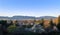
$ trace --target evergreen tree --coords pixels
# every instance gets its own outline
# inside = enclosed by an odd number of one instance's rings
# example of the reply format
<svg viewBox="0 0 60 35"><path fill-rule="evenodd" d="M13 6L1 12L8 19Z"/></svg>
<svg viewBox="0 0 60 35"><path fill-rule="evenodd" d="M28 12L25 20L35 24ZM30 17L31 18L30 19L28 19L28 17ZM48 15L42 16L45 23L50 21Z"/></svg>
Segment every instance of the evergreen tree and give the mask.
<svg viewBox="0 0 60 35"><path fill-rule="evenodd" d="M59 15L58 20L57 28L60 30L60 17Z"/></svg>
<svg viewBox="0 0 60 35"><path fill-rule="evenodd" d="M58 18L58 23L60 23L60 15Z"/></svg>
<svg viewBox="0 0 60 35"><path fill-rule="evenodd" d="M6 35L7 33L7 21L5 20L0 20L0 22L2 29L1 27L2 31L1 29L3 35Z"/></svg>
<svg viewBox="0 0 60 35"><path fill-rule="evenodd" d="M40 25L43 26L44 26L44 19L42 17Z"/></svg>
<svg viewBox="0 0 60 35"><path fill-rule="evenodd" d="M5 20L0 20L0 24L5 25L7 24L7 21Z"/></svg>
<svg viewBox="0 0 60 35"><path fill-rule="evenodd" d="M17 20L15 22L16 27L17 26L19 26L19 24Z"/></svg>
<svg viewBox="0 0 60 35"><path fill-rule="evenodd" d="M13 21L12 20L10 24L9 25L9 26L12 25L13 25Z"/></svg>
<svg viewBox="0 0 60 35"><path fill-rule="evenodd" d="M33 24L34 25L35 24L36 20L34 17Z"/></svg>
<svg viewBox="0 0 60 35"><path fill-rule="evenodd" d="M54 24L52 19L51 18L49 25L50 23L50 27L52 28L54 28L52 27L56 25Z"/></svg>
<svg viewBox="0 0 60 35"><path fill-rule="evenodd" d="M34 24L36 21L36 19L34 19Z"/></svg>

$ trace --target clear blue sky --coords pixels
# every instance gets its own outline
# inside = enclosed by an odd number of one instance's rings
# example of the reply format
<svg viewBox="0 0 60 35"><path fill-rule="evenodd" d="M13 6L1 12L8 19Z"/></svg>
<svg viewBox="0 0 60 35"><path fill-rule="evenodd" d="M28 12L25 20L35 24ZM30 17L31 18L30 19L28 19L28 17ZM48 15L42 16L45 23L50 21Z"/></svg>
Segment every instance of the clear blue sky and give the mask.
<svg viewBox="0 0 60 35"><path fill-rule="evenodd" d="M44 16L56 16L60 15L60 0L0 0L0 16L11 16L18 15L31 16L37 16L35 17Z"/></svg>

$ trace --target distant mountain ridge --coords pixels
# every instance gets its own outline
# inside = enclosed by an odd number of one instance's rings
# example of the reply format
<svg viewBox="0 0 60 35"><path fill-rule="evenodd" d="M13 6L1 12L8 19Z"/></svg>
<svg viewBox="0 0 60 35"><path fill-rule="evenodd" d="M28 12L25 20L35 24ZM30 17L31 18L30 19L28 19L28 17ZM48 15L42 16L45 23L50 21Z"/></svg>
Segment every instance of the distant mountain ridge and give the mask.
<svg viewBox="0 0 60 35"><path fill-rule="evenodd" d="M37 19L41 20L43 18L44 19L48 19L48 20L52 18L53 19L57 18L56 17L50 16L43 16L39 17L29 16L18 16L8 17L0 16L0 20L27 20L32 19L30 20Z"/></svg>
<svg viewBox="0 0 60 35"><path fill-rule="evenodd" d="M49 20L51 19L55 19L57 17L49 16L40 16L42 17L38 17L38 19L43 19L41 18Z"/></svg>

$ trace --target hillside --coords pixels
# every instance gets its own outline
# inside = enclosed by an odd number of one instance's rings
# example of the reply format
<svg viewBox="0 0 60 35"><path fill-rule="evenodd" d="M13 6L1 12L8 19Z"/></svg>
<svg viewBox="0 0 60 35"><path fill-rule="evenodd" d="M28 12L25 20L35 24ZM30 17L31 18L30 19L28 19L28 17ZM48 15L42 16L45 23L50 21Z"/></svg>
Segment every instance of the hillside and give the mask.
<svg viewBox="0 0 60 35"><path fill-rule="evenodd" d="M0 20L27 20L31 19L32 20L37 19L41 20L42 18L45 19L49 20L50 19L55 19L57 17L49 16L44 16L38 17L26 16L18 16L8 17L0 16Z"/></svg>

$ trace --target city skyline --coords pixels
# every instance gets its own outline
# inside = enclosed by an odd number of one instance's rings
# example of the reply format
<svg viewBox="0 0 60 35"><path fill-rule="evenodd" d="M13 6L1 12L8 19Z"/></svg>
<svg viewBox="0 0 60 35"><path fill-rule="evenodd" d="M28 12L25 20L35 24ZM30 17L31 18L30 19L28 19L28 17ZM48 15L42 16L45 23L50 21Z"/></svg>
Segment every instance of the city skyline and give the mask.
<svg viewBox="0 0 60 35"><path fill-rule="evenodd" d="M10 17L16 15L29 16L34 16L38 17L43 16L56 16L56 17L60 15L60 1L59 3L60 0L0 0L0 16L9 16Z"/></svg>

